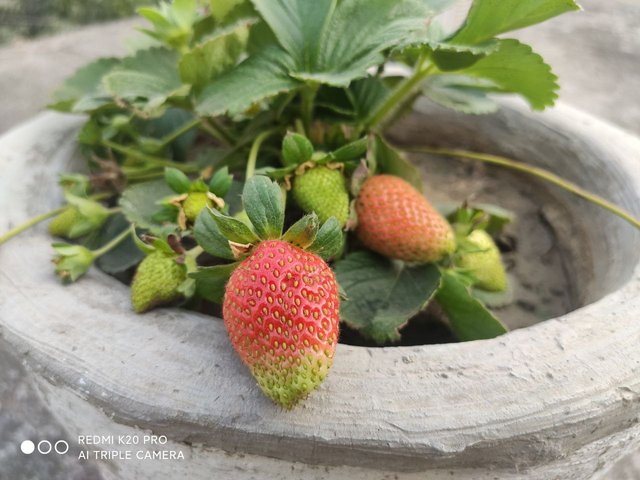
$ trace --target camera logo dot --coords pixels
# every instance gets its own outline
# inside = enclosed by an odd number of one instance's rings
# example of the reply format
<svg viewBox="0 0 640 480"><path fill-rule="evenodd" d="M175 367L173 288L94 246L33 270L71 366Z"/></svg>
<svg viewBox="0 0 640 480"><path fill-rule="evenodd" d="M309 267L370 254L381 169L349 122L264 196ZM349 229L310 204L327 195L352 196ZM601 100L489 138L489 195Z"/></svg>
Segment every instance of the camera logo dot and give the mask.
<svg viewBox="0 0 640 480"><path fill-rule="evenodd" d="M21 443L20 448L23 454L29 455L33 453L35 449L35 443L30 440L26 440Z"/></svg>
<svg viewBox="0 0 640 480"><path fill-rule="evenodd" d="M52 443L46 440L43 440L38 443L37 448L39 453L45 455L50 453L52 449Z"/></svg>
<svg viewBox="0 0 640 480"><path fill-rule="evenodd" d="M60 440L55 443L54 448L55 452L61 455L66 454L69 450L69 445L66 441L62 440Z"/></svg>
<svg viewBox="0 0 640 480"><path fill-rule="evenodd" d="M62 455L66 454L69 450L69 444L64 440L57 440L53 445L50 441L44 440L37 443L37 451L41 454L46 455L54 451L58 454ZM23 454L28 455L32 454L36 450L36 446L33 441L29 440L24 440L20 445L20 449Z"/></svg>

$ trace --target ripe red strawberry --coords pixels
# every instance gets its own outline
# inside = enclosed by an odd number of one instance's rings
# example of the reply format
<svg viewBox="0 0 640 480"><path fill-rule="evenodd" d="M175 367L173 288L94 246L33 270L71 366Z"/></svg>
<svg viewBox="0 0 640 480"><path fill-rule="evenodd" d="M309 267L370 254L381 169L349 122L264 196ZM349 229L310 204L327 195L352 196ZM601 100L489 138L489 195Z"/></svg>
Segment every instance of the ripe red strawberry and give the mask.
<svg viewBox="0 0 640 480"><path fill-rule="evenodd" d="M338 286L332 270L320 257L282 240L265 240L257 245L252 252L232 274L226 287L223 308L223 317L234 347L257 380L262 390L276 402L288 410L313 390L324 380L332 363L338 337L339 313Z"/></svg>
<svg viewBox="0 0 640 480"><path fill-rule="evenodd" d="M362 186L356 202L356 210L358 219L357 234L362 243L370 249L386 256L414 263L425 263L434 262L453 252L455 248L455 237L450 225L412 185L398 177L390 175L377 175L366 180Z"/></svg>

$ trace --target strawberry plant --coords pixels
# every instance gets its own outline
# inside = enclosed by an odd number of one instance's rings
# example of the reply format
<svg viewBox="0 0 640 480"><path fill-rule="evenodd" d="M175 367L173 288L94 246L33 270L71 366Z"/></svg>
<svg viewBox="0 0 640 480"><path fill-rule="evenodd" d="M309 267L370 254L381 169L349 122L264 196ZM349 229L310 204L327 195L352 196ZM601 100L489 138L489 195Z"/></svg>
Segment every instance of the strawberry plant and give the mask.
<svg viewBox="0 0 640 480"><path fill-rule="evenodd" d="M471 115L496 111L496 96L518 94L538 111L555 104L558 82L548 65L530 47L504 34L580 8L573 0L474 0L462 24L449 29L439 20L455 0L176 0L138 11L149 23L142 30L148 40L126 58L102 58L80 69L56 91L51 109L87 115L77 139L90 173L60 177L67 204L35 218L0 237L0 244L37 223L51 218L50 233L76 243L54 244L56 269L65 282L78 280L93 264L131 285L132 308L139 313L170 304L223 317L231 343L262 389L275 402L290 409L323 381L331 366L342 327L354 331L367 345L393 345L402 339L404 327L432 314L445 323L459 341L493 338L507 331L490 306L510 301L509 278L495 239L513 216L498 207L470 205L461 197L459 208L442 212L430 201L418 169L385 136L386 128L409 110L420 96ZM640 222L618 207L548 172L513 160L476 152L409 146L403 150L467 158L531 174L601 206L640 228Z"/></svg>

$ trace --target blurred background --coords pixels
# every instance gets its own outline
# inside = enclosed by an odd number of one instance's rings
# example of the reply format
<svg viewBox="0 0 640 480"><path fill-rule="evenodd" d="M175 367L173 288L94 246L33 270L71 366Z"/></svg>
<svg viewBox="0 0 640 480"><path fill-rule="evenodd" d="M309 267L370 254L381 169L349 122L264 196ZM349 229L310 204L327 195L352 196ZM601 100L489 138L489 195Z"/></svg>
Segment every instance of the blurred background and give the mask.
<svg viewBox="0 0 640 480"><path fill-rule="evenodd" d="M0 97L2 104L0 119L0 135L44 109L54 88L77 68L97 57L126 55L128 45L135 44L136 29L143 22L130 18L137 7L155 2L148 0L0 0ZM640 0L581 0L585 12L566 15L515 35L533 46L552 66L560 78L562 101L605 119L640 136ZM0 479L96 479L97 472L89 465L81 465L65 456L42 456L25 471L24 464L13 463L10 454L21 440L45 431L52 436L64 438L64 430L47 411L38 393L31 383L18 355L3 341L0 333ZM612 468L609 478L617 480L640 480L640 452L628 456ZM463 1L457 9L462 14L469 4Z"/></svg>
<svg viewBox="0 0 640 480"><path fill-rule="evenodd" d="M149 0L95 0L91 1L73 0L0 0L0 44L10 42L17 38L29 39L45 34L50 34L82 25L130 16L134 15L136 7L149 4Z"/></svg>

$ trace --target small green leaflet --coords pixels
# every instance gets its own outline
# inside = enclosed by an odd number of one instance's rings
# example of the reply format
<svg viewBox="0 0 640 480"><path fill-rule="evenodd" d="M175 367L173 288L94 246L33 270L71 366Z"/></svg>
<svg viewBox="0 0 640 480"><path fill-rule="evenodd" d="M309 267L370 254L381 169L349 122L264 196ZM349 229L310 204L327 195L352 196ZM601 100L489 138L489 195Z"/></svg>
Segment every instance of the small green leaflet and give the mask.
<svg viewBox="0 0 640 480"><path fill-rule="evenodd" d="M196 241L206 252L215 257L231 260L235 258L234 257L229 245L228 241L221 232L216 222L207 209L201 211L195 223L193 233Z"/></svg>
<svg viewBox="0 0 640 480"><path fill-rule="evenodd" d="M227 239L232 242L244 245L257 243L259 240L255 233L244 222L233 217L226 216L214 209L207 209L205 213L208 213L216 223L221 234Z"/></svg>
<svg viewBox="0 0 640 480"><path fill-rule="evenodd" d="M278 239L282 234L284 223L284 208L282 191L278 183L273 181L267 177L262 175L258 175L249 179L245 184L242 195L244 208L258 236L262 239Z"/></svg>
<svg viewBox="0 0 640 480"><path fill-rule="evenodd" d="M53 94L54 103L49 107L64 112L89 112L108 104L112 103L112 97L103 89L102 82L103 77L119 64L120 60L113 58L104 58L91 63L79 69L58 88Z"/></svg>
<svg viewBox="0 0 640 480"><path fill-rule="evenodd" d="M223 22L232 11L245 5L251 3L247 0L209 0L210 7L212 16L214 17L217 22Z"/></svg>
<svg viewBox="0 0 640 480"><path fill-rule="evenodd" d="M442 284L436 294L436 300L447 315L453 331L460 341L467 341L494 338L507 332L506 327L489 312L480 301L473 297L466 286L452 272L442 271Z"/></svg>
<svg viewBox="0 0 640 480"><path fill-rule="evenodd" d="M419 191L423 191L423 184L420 172L414 165L409 162L401 152L392 147L379 135L374 135L372 139L369 154L374 157L374 163L377 169L377 173L384 173L394 175L402 178L413 185Z"/></svg>
<svg viewBox="0 0 640 480"><path fill-rule="evenodd" d="M345 239L345 235L342 231L342 227L335 217L330 217L321 227L316 236L314 241L307 250L318 255L326 261L328 261L339 255L343 250Z"/></svg>
<svg viewBox="0 0 640 480"><path fill-rule="evenodd" d="M139 228L149 230L151 233L160 237L164 237L178 228L177 224L160 224L154 221L153 217L160 209L159 202L166 197L175 195L163 179L134 185L126 189L122 194L119 201L123 213L128 220Z"/></svg>
<svg viewBox="0 0 640 480"><path fill-rule="evenodd" d="M287 230L282 238L283 241L290 243L299 248L306 249L314 242L319 230L319 221L316 214L312 213L303 217L295 223Z"/></svg>
<svg viewBox="0 0 640 480"><path fill-rule="evenodd" d="M181 78L183 82L191 85L196 93L201 91L209 82L234 66L244 51L248 37L248 25L244 23L233 28L228 29L206 40L192 49L180 59L179 68Z"/></svg>
<svg viewBox="0 0 640 480"><path fill-rule="evenodd" d="M362 122L366 120L375 110L379 106L386 100L389 94L389 89L380 77L367 77L355 81L351 84L347 92L354 107L356 120Z"/></svg>
<svg viewBox="0 0 640 480"><path fill-rule="evenodd" d="M301 86L302 84L288 75L291 65L291 58L281 49L275 46L263 50L258 54L251 56L235 68L217 78L204 89L203 93L199 96L196 109L200 114L213 116L228 112L232 114L241 113L254 103Z"/></svg>
<svg viewBox="0 0 640 480"><path fill-rule="evenodd" d="M557 97L558 86L556 77L540 55L536 54L529 46L512 39L499 40L499 49L479 60L469 68L459 71L460 74L490 80L497 86L495 91L503 93L514 93L522 95L531 105L533 109L540 110L553 105Z"/></svg>
<svg viewBox="0 0 640 480"><path fill-rule="evenodd" d="M489 91L496 88L494 83L486 80L460 75L436 75L429 78L423 83L422 90L425 95L433 101L445 107L468 114L482 114L493 113L498 109L498 105L488 96ZM419 103L415 109L420 110Z"/></svg>
<svg viewBox="0 0 640 480"><path fill-rule="evenodd" d="M283 140L282 147L282 156L283 164L287 167L297 166L311 159L314 152L314 148L310 141L305 136L289 131Z"/></svg>
<svg viewBox="0 0 640 480"><path fill-rule="evenodd" d="M190 273L188 276L196 281L196 291L200 297L215 303L222 303L226 285L231 275L240 263L231 263L231 264L200 268L197 272Z"/></svg>
<svg viewBox="0 0 640 480"><path fill-rule="evenodd" d="M399 329L428 304L440 283L440 273L435 265L427 265L410 268L403 264L366 251L358 251L350 254L342 260L336 263L334 269L339 283L346 293L347 299L341 302L341 320L367 337L381 344L400 339Z"/></svg>
<svg viewBox="0 0 640 480"><path fill-rule="evenodd" d="M477 44L490 39L500 34L529 26L546 20L566 12L580 10L580 6L573 0L474 0L468 16L463 26L451 39L451 43L460 44Z"/></svg>
<svg viewBox="0 0 640 480"><path fill-rule="evenodd" d="M139 104L139 107L148 112L155 111L165 103L167 99L173 96L185 96L189 90L189 86L182 83L178 70L178 53L164 48L155 47L137 52L135 56L126 58L104 78L104 85L107 91L112 95L132 103Z"/></svg>

